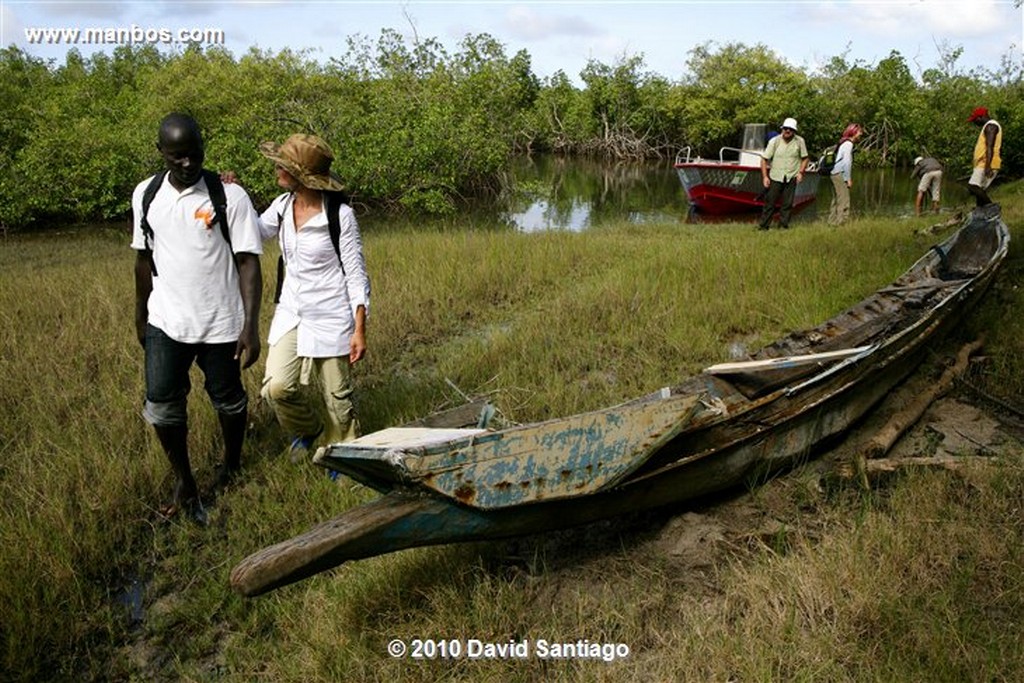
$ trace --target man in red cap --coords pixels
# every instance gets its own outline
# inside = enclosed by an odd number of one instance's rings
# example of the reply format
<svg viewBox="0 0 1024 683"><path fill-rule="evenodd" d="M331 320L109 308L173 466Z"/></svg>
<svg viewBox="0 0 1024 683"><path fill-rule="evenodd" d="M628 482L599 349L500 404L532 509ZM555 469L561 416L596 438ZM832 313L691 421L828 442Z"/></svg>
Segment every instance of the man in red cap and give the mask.
<svg viewBox="0 0 1024 683"><path fill-rule="evenodd" d="M992 203L986 191L991 184L1001 166L1001 159L1000 154L1002 135L1001 125L989 116L987 108L979 107L974 109L967 121L982 127L973 152L973 169L971 177L968 183L968 190L975 198L977 207L985 206Z"/></svg>

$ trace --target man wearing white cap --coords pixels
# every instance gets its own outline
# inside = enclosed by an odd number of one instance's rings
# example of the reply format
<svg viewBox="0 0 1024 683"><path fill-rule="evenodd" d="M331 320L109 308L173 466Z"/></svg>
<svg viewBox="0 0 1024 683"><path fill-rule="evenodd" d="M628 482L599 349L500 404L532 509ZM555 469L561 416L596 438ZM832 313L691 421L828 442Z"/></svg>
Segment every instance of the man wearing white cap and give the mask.
<svg viewBox="0 0 1024 683"><path fill-rule="evenodd" d="M941 163L933 157L927 157L917 156L913 162L912 178L920 178L917 190L915 205L916 215L920 216L922 212L924 196L930 193L932 200L932 208L934 213L939 213L939 208L941 191L942 169Z"/></svg>
<svg viewBox="0 0 1024 683"><path fill-rule="evenodd" d="M765 202L759 226L760 230L767 230L770 226L776 207L776 203L781 199L780 214L780 226L788 229L797 184L802 182L809 157L804 139L796 134L798 124L794 118L790 117L784 120L781 127L781 134L772 138L762 154L761 167L763 184L766 189Z"/></svg>

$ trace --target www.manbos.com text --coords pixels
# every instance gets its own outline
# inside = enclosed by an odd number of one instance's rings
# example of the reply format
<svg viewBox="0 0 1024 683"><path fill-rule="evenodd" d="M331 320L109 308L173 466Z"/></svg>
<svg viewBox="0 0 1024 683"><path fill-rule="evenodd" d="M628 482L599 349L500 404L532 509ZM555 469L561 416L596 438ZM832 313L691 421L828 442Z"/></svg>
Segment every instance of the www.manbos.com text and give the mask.
<svg viewBox="0 0 1024 683"><path fill-rule="evenodd" d="M144 27L133 24L126 27L31 27L23 29L28 44L70 45L101 45L180 44L195 43L213 45L221 45L225 43L225 32L220 28L188 28Z"/></svg>

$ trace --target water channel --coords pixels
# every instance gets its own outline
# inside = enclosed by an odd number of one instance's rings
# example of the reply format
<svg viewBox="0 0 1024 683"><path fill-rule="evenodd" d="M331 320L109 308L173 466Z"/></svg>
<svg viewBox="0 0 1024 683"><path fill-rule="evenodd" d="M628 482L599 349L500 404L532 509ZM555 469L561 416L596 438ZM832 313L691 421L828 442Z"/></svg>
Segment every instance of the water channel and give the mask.
<svg viewBox="0 0 1024 683"><path fill-rule="evenodd" d="M650 222L707 223L721 222L723 218L703 215L692 210L670 161L614 164L591 160L537 157L518 159L509 173L517 190L506 197L465 211L460 210L455 217L423 220L418 218L406 225L404 219L370 214L360 217L360 224L366 229L451 229L469 224L481 229L504 229L532 232L551 230L581 231L607 224L625 221L640 224ZM855 169L851 201L854 216L888 216L899 218L913 215L916 184L908 169ZM816 200L794 217L794 223L820 220L827 216L833 190L829 182L822 178ZM971 201L964 184L944 177L942 192L943 212L949 212ZM727 221L755 223L757 213L724 217Z"/></svg>

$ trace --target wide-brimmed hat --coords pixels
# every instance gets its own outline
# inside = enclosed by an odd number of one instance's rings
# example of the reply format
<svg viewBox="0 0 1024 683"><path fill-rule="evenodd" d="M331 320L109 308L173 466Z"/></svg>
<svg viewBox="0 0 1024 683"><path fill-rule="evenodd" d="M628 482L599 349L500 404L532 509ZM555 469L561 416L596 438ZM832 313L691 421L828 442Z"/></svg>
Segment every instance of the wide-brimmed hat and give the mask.
<svg viewBox="0 0 1024 683"><path fill-rule="evenodd" d="M787 117L782 123L781 128L786 129L784 128L789 128L795 131L799 130L797 129L797 121L791 117Z"/></svg>
<svg viewBox="0 0 1024 683"><path fill-rule="evenodd" d="M983 107L978 107L973 110L972 114L968 117L967 122L973 122L980 118L984 117L988 117L988 112L987 108Z"/></svg>
<svg viewBox="0 0 1024 683"><path fill-rule="evenodd" d="M344 189L341 179L329 169L333 159L333 153L325 141L318 136L307 134L292 134L280 145L271 141L261 143L259 149L262 154L283 168L304 186L311 189L325 191L340 191Z"/></svg>

